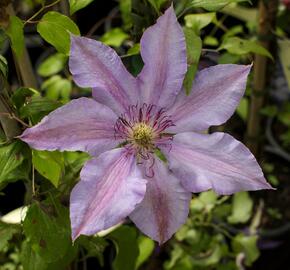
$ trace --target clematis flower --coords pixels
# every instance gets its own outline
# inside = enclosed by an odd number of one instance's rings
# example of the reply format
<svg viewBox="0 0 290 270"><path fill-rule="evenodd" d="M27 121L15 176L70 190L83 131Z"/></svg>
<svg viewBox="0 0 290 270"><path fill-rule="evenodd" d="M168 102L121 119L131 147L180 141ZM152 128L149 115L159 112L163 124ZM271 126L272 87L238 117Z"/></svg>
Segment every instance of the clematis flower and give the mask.
<svg viewBox="0 0 290 270"><path fill-rule="evenodd" d="M177 21L173 8L171 6L155 24L146 30L141 40L141 53L144 63L144 68L136 78L127 71L116 52L100 42L82 37L72 36L69 66L75 82L82 87L92 87L94 99L80 98L72 101L49 114L37 126L27 129L20 138L34 148L44 150L86 151L92 155L92 159L85 164L80 174L80 180L72 190L70 201L70 215L73 240L82 234L91 235L115 225L128 216L142 232L160 243L166 242L186 220L192 193L212 189L219 194L230 194L244 190L271 189L254 157L244 145L228 134L217 132L209 135L202 132L212 125L219 125L225 122L234 112L244 92L251 66L239 65L217 65L200 71L197 75L190 95L186 96L181 86L187 69L186 48L183 32ZM166 161L160 159L160 154L166 157Z"/></svg>

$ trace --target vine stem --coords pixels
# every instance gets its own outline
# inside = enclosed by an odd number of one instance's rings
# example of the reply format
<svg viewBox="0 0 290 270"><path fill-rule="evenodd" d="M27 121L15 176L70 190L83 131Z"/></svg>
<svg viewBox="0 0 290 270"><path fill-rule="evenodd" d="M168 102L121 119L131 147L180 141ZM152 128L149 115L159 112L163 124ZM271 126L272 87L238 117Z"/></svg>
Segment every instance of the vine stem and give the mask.
<svg viewBox="0 0 290 270"><path fill-rule="evenodd" d="M247 126L247 130L246 143L247 145L254 155L258 156L260 145L259 138L261 130L261 117L260 112L264 104L266 89L265 91L267 80L267 63L268 59L264 56L256 54L254 59L253 84L251 96L251 102L250 102ZM272 30L275 26L275 22L278 5L278 0L259 0L258 25L258 36L260 39L260 45L269 50L271 43L271 39L268 37L272 37Z"/></svg>
<svg viewBox="0 0 290 270"><path fill-rule="evenodd" d="M12 113L4 112L0 112L0 116L3 116L1 115L9 117L10 119L14 119L18 122L22 124L24 126L28 128L32 127L26 123Z"/></svg>
<svg viewBox="0 0 290 270"><path fill-rule="evenodd" d="M13 54L14 62L16 67L18 78L19 76L20 83L22 83L24 87L31 87L35 89L37 89L37 82L34 73L32 65L28 52L27 47L26 49L25 45L21 56L17 57L14 52ZM7 8L7 13L14 16L15 14L14 8L13 7L11 3Z"/></svg>
<svg viewBox="0 0 290 270"><path fill-rule="evenodd" d="M27 20L24 23L25 26L26 24L31 22L35 18L46 9L51 7L57 4L61 1L63 0L57 0L52 3L47 5L42 6L38 11Z"/></svg>

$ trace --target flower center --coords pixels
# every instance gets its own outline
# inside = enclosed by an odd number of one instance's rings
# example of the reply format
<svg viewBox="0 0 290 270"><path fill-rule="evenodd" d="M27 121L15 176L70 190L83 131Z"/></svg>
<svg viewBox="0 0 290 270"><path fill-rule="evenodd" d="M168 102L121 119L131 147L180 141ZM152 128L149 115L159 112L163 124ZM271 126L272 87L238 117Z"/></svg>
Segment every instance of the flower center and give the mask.
<svg viewBox="0 0 290 270"><path fill-rule="evenodd" d="M132 135L134 143L138 144L137 145L147 149L149 149L153 144L154 131L153 131L152 127L142 122L138 122L140 123L136 123L132 128Z"/></svg>
<svg viewBox="0 0 290 270"><path fill-rule="evenodd" d="M149 156L153 154L155 149L161 146L164 147L170 147L171 145L172 135L166 133L166 129L174 125L171 119L171 116L166 114L166 110L162 108L158 108L156 105L143 103L142 105L131 105L117 120L114 127L116 139L123 139L122 145L142 158L148 161Z"/></svg>

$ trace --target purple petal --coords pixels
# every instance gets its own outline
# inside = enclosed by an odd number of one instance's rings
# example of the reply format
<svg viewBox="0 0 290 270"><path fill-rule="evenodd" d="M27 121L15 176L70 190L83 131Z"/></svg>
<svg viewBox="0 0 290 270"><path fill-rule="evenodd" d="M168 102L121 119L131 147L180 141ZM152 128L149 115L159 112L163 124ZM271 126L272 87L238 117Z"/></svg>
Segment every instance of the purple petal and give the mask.
<svg viewBox="0 0 290 270"><path fill-rule="evenodd" d="M118 148L104 153L98 157L87 162L81 172L81 181L76 185L72 191L70 201L70 215L72 230L72 237L74 241L80 234L91 235L115 225L131 213L135 208L136 204L140 203L144 197L146 189L146 180L142 178L140 173L137 167L135 157L129 154L123 149Z"/></svg>
<svg viewBox="0 0 290 270"><path fill-rule="evenodd" d="M185 222L189 212L189 203L191 199L191 193L184 190L179 181L172 173L170 173L165 164L156 158L155 163L153 168L154 172L154 176L152 178L148 178L147 188L144 200L136 208L131 214L130 218L142 232L161 244L168 240L178 229Z"/></svg>
<svg viewBox="0 0 290 270"><path fill-rule="evenodd" d="M145 103L158 105L161 107L166 107L171 105L176 97L182 86L183 80L187 69L185 40L181 26L178 23L173 7L171 6L157 21L157 23L146 30L141 40L141 54L145 65L139 76L142 97L141 101Z"/></svg>
<svg viewBox="0 0 290 270"><path fill-rule="evenodd" d="M120 58L114 50L98 41L82 37L71 35L71 49L69 63L70 70L73 75L74 81L81 87L93 87L93 96L97 101L110 107L118 114L123 113L129 105L136 104L138 101L138 91L136 79L126 70Z"/></svg>
<svg viewBox="0 0 290 270"><path fill-rule="evenodd" d="M191 94L187 97L183 91L181 91L174 105L168 113L168 114L172 115L172 119L175 125L174 127L170 128L170 132L201 131L206 129L212 125L219 125L227 121L234 112L240 101L245 91L247 81L247 77L251 69L251 65L246 66L242 65L227 64L225 65L218 65L204 69L197 74Z"/></svg>
<svg viewBox="0 0 290 270"><path fill-rule="evenodd" d="M94 155L101 153L118 145L119 141L115 140L114 135L114 125L118 117L107 107L89 98L80 98L75 100L74 100L52 112L47 116L43 118L41 122L34 127L26 129L22 135L19 138L29 144L31 147L42 150L59 150L76 151L76 150L88 152Z"/></svg>
<svg viewBox="0 0 290 270"><path fill-rule="evenodd" d="M177 177L181 179L184 188L192 192L199 192L212 189L219 194L231 194L240 191L250 190L271 189L272 187L266 182L261 169L251 152L241 143L228 134L217 132L210 135L204 134L200 134L188 132L175 135L173 139L172 147L167 157L169 161L169 167Z"/></svg>

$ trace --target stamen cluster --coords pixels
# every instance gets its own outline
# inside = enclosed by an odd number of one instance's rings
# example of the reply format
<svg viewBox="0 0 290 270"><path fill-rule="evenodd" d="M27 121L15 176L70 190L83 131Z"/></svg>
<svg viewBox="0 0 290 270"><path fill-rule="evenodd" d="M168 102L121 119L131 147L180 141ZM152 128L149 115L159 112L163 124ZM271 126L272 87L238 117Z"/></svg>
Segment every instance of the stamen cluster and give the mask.
<svg viewBox="0 0 290 270"><path fill-rule="evenodd" d="M115 125L115 139L124 139L124 143L128 149L129 148L133 150L144 158L148 156L148 153L153 153L156 147L156 143L169 143L172 137L164 131L169 127L174 125L169 115L166 115L166 111L162 108L158 108L156 105L148 104L145 103L141 106L137 105L133 105L129 106L125 113L122 114L118 119Z"/></svg>

